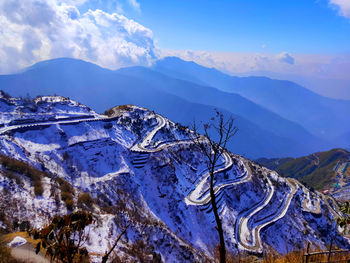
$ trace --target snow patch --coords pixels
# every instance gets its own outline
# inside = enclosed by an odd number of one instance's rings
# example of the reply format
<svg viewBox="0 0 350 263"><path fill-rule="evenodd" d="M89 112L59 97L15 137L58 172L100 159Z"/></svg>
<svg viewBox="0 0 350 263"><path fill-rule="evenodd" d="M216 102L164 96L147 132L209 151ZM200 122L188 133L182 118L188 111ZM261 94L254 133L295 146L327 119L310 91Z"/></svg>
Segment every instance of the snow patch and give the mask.
<svg viewBox="0 0 350 263"><path fill-rule="evenodd" d="M9 243L8 244L9 247L16 247L21 246L27 243L27 240L19 236L17 236Z"/></svg>

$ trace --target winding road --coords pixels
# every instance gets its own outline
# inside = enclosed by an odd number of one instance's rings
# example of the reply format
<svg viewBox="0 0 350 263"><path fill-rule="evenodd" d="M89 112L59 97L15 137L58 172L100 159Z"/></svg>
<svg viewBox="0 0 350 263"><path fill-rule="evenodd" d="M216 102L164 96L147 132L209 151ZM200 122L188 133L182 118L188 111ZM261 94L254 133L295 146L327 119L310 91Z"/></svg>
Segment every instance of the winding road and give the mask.
<svg viewBox="0 0 350 263"><path fill-rule="evenodd" d="M36 127L51 125L60 124L73 124L83 122L99 121L108 120L115 118L115 116L113 117L101 117L97 115L93 118L85 118L79 119L69 120L65 119L59 120L61 119L57 119L54 121L46 121L42 122L40 121L36 123L31 123L19 125L11 125L0 128L0 134L3 134L9 131L18 129Z"/></svg>
<svg viewBox="0 0 350 263"><path fill-rule="evenodd" d="M285 199L284 205L280 206L281 208L267 221L262 222L251 229L248 228L248 223L251 218L270 203L272 197L275 191L271 181L265 173L264 176L268 183L268 190L264 199L240 216L236 229L236 240L240 247L246 250L261 253L262 251L262 244L260 234L261 229L275 222L284 216L287 212L292 199L297 190L297 186L287 180L290 190ZM158 125L144 137L143 141L136 145L131 149L138 152L156 152L175 144L180 144L184 143L183 141L168 143L170 144L162 144L161 146L151 149L147 147L150 143L157 132L166 125L166 120L161 116L157 114ZM201 193L203 191L206 182L210 175L207 171L194 188L185 199L186 205L207 205L210 201L210 194L206 193L203 197ZM249 181L253 173L250 168L249 164L245 160L241 160L245 168L244 175L233 181L215 186L214 189L215 194L216 194L225 187L243 183ZM233 161L229 153L225 151L223 155L225 162L224 167L216 169L213 173L218 173L223 172L231 168ZM191 142L185 141L186 144Z"/></svg>
<svg viewBox="0 0 350 263"><path fill-rule="evenodd" d="M322 213L320 205L320 200L316 195L316 200L315 204L312 204L312 200L310 196L312 194L305 186L295 179L293 178L288 178L288 180L289 182L297 187L301 187L304 194L304 198L302 203L302 207L305 211L316 214L320 214Z"/></svg>
<svg viewBox="0 0 350 263"><path fill-rule="evenodd" d="M263 175L267 182L267 190L263 199L249 209L240 213L236 221L235 235L236 241L240 248L257 253L262 253L262 244L260 236L260 231L265 227L275 222L283 217L286 213L293 198L299 187L301 187L304 193L304 198L302 204L303 210L317 214L321 213L320 202L317 196L316 205L311 205L310 192L304 186L294 179L285 179L290 189L290 190L274 214L263 220L250 229L248 226L249 221L260 211L264 209L270 202L275 193L275 189L269 177L271 171L265 170ZM173 142L162 142L157 145L150 147L152 141L157 132L165 126L168 121L161 116L156 114L158 124L150 131L146 135L139 144L134 145L131 149L133 152L146 153L158 152L170 146L181 144L192 144L190 140L177 141ZM107 117L99 115L94 116L94 118L86 118L70 120L57 120L19 125L6 126L0 129L0 134L13 130L24 128L36 127L59 124L71 124L83 122L98 121L106 121L115 119L117 114L111 117ZM201 178L199 182L195 185L193 190L186 196L185 201L187 205L207 205L210 201L210 195L207 190L203 196L202 192L210 175L208 171ZM242 176L228 182L217 185L213 188L216 195L225 187L244 183L251 180L253 173L247 160L239 158L243 165L244 171ZM217 168L214 173L220 173L228 170L233 166L233 161L229 153L225 151L222 156L224 160L224 166ZM338 212L329 205L328 200L323 199L334 215Z"/></svg>

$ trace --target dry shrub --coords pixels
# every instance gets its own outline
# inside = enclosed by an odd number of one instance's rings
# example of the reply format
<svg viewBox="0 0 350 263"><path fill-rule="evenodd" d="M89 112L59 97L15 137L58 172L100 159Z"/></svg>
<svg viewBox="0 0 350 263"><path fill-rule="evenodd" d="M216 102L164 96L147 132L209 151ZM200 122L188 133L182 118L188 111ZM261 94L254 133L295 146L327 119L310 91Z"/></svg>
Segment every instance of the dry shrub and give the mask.
<svg viewBox="0 0 350 263"><path fill-rule="evenodd" d="M106 115L110 117L114 114L114 109L118 110L129 111L133 108L132 107L131 105L119 105L119 106L109 109L104 112L104 115Z"/></svg>
<svg viewBox="0 0 350 263"><path fill-rule="evenodd" d="M249 253L242 251L238 253L235 254L230 252L231 251L226 251L226 258L225 262L230 263L248 263L261 262L261 259L254 255L250 255ZM215 262L219 262L220 257L219 248L219 244L214 250L214 258Z"/></svg>
<svg viewBox="0 0 350 263"><path fill-rule="evenodd" d="M67 208L69 211L73 211L74 205L74 200L72 199L67 199L66 201L65 199L65 204Z"/></svg>
<svg viewBox="0 0 350 263"><path fill-rule="evenodd" d="M30 178L31 182L34 187L35 195L38 196L42 195L43 191L42 183L41 180L44 175L44 173L37 169L22 161L16 160L7 156L1 155L0 156L0 164L8 171L4 174L8 174L9 178L11 179L15 179L17 184L18 183L22 183L21 182L20 178L12 173L15 173L22 174L27 177Z"/></svg>
<svg viewBox="0 0 350 263"><path fill-rule="evenodd" d="M57 180L60 186L60 190L63 192L67 192L74 193L74 190L70 183L65 180L61 178L58 178Z"/></svg>
<svg viewBox="0 0 350 263"><path fill-rule="evenodd" d="M72 197L71 193L67 192L61 192L61 197L62 201L66 202L64 201L68 200L72 199Z"/></svg>
<svg viewBox="0 0 350 263"><path fill-rule="evenodd" d="M38 241L35 246L35 251L37 255L41 250L45 250L45 255L49 257L51 262L82 263L90 262L88 252L84 245L89 238L89 232L84 231L86 227L94 222L93 216L91 213L82 211L76 211L76 212L63 216L57 216L53 217L50 224L40 229L34 229L30 231L30 234L33 239Z"/></svg>
<svg viewBox="0 0 350 263"><path fill-rule="evenodd" d="M74 190L70 183L65 180L61 178L58 178L57 180L60 186L61 194L61 200L66 203L65 204L68 210L72 211L74 206L74 199L73 201Z"/></svg>
<svg viewBox="0 0 350 263"><path fill-rule="evenodd" d="M74 206L74 204L73 195L69 192L61 191L61 200L64 201L65 204L68 210L72 211Z"/></svg>
<svg viewBox="0 0 350 263"><path fill-rule="evenodd" d="M111 117L114 112L113 108L110 109L106 110L104 113L104 115L106 115L110 117L110 115Z"/></svg>
<svg viewBox="0 0 350 263"><path fill-rule="evenodd" d="M226 262L229 263L285 263L298 263L303 262L303 260L304 250L301 250L290 252L284 255L278 254L275 250L271 249L269 249L263 256L262 258L254 255L252 255L246 252L241 252L237 254L232 254L227 251L226 258ZM219 262L219 255L218 248L215 248L214 252L215 262Z"/></svg>
<svg viewBox="0 0 350 263"><path fill-rule="evenodd" d="M120 105L116 108L119 110L121 110L128 111L132 109L131 105Z"/></svg>
<svg viewBox="0 0 350 263"><path fill-rule="evenodd" d="M91 210L94 203L93 199L92 198L89 193L84 192L78 196L77 205L80 208L85 208Z"/></svg>
<svg viewBox="0 0 350 263"><path fill-rule="evenodd" d="M303 262L303 259L304 251L302 250L298 251L296 251L290 252L284 255L280 255L274 252L265 254L263 258L263 263L298 263Z"/></svg>
<svg viewBox="0 0 350 263"><path fill-rule="evenodd" d="M44 189L43 191L43 187L40 180L40 182L35 181L37 182L34 182L34 192L36 196L42 196Z"/></svg>
<svg viewBox="0 0 350 263"><path fill-rule="evenodd" d="M132 244L131 248L127 252L129 256L136 259L137 262L149 262L158 263L162 262L161 260L161 256L157 253L154 250L154 248L152 244L148 244L144 241L140 239L138 239Z"/></svg>

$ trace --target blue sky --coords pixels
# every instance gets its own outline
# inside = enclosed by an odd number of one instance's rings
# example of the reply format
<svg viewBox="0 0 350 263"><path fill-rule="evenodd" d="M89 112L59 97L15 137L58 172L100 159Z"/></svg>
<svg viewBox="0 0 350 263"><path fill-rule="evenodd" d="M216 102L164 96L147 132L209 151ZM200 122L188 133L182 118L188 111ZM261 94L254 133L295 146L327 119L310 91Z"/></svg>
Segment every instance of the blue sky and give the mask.
<svg viewBox="0 0 350 263"><path fill-rule="evenodd" d="M350 20L343 16L339 15L338 10L326 0L304 0L282 1L270 0L266 1L256 0L222 0L216 1L194 0L176 0L170 1L148 0L139 0L141 12L129 7L127 2L118 1L123 7L124 14L152 30L159 47L167 49L183 49L240 52L279 52L286 51L294 53L321 53L334 54L350 52ZM80 8L102 8L110 12L117 11L117 1L91 1Z"/></svg>
<svg viewBox="0 0 350 263"><path fill-rule="evenodd" d="M92 62L104 67L112 69L137 65L150 66L156 60L168 56L177 56L183 59L194 61L204 66L213 67L233 75L260 75L295 81L315 91L328 96L350 99L350 0L215 0L210 1L200 0L28 0L7 0L0 2L0 74L13 73L39 61L62 57L70 57Z"/></svg>

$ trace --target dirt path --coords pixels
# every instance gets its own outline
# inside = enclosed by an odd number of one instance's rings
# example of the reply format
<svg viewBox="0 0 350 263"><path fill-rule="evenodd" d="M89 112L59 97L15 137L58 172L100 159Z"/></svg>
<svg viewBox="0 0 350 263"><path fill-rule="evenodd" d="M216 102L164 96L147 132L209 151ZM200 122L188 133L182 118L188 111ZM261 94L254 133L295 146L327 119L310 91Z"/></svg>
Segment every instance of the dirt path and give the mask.
<svg viewBox="0 0 350 263"><path fill-rule="evenodd" d="M18 247L12 248L11 253L14 258L18 260L21 260L27 263L50 263L50 262L47 258L46 259L42 253L36 254L32 245L28 243Z"/></svg>

